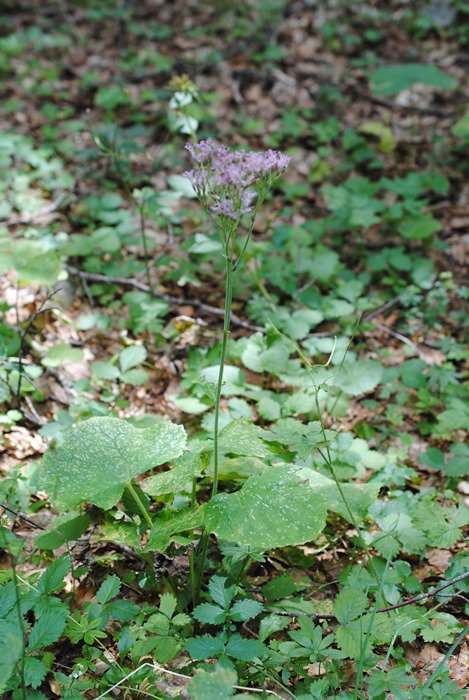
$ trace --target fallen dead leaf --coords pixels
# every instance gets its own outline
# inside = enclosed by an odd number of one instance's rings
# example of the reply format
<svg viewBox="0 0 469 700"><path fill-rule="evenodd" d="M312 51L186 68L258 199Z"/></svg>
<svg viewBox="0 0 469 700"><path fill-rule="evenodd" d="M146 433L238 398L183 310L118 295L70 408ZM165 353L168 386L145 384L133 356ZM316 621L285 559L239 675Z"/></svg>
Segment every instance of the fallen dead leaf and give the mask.
<svg viewBox="0 0 469 700"><path fill-rule="evenodd" d="M9 455L21 460L34 455L45 453L46 446L41 436L36 433L32 433L25 428L20 426L16 426L11 430L3 435L3 445L0 445L0 451L6 451Z"/></svg>
<svg viewBox="0 0 469 700"><path fill-rule="evenodd" d="M461 644L461 646L459 654L449 657L447 664L450 670L450 676L451 680L457 683L460 688L466 688L469 684L469 653L468 642Z"/></svg>
<svg viewBox="0 0 469 700"><path fill-rule="evenodd" d="M438 666L443 662L445 655L439 652L436 646L431 644L426 644L420 651L414 647L409 647L406 652L406 658L411 664L417 678L419 682L425 682L433 673Z"/></svg>
<svg viewBox="0 0 469 700"><path fill-rule="evenodd" d="M453 553L449 550L440 549L434 548L430 548L427 550L427 554L426 558L429 563L436 568L440 572L444 572L448 567L453 557Z"/></svg>

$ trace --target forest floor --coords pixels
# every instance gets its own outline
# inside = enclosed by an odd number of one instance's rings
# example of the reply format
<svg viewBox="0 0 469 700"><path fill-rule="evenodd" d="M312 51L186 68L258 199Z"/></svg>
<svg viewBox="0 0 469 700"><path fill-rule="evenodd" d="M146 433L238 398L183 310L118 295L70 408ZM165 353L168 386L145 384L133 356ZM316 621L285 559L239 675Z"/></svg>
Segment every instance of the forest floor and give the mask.
<svg viewBox="0 0 469 700"><path fill-rule="evenodd" d="M340 480L379 481L386 500L397 502L423 540L414 550L402 531L390 549L374 547L377 524L369 525L369 541L379 560L396 557L408 563L420 594L468 571L463 512L469 503L467 300L469 252L469 185L467 179L469 30L465 3L259 1L253 2L143 0L139 2L4 2L0 26L0 163L0 430L0 451L5 523L25 545L17 566L22 576L38 576L53 560L52 549L38 547L35 536L54 525L57 514L37 480L37 466L49 440L58 440L74 422L113 414L146 428L143 416L165 416L201 440L214 427L209 400L195 380L203 368L216 366L223 318L223 263L215 235L182 175L192 165L184 146L190 136L257 151L273 148L289 154L292 162L259 212L246 261L235 287L229 354L229 368L243 368L224 393L222 427L242 418L273 432L317 419L317 410L293 350L283 355L273 326L295 342L312 363L349 367L349 375L320 401L325 427L335 434L332 449ZM256 591L282 576L299 592L310 582L313 600L332 603L347 568L361 559L353 527L344 520L311 545L278 549L250 569L246 579ZM462 587L454 598L440 599L432 625L446 625L447 634L415 636L400 647L419 684L425 684L443 661L460 690L468 687L467 632L452 646L464 623L467 600ZM110 573L130 582L132 602L159 601L158 589L146 589L139 562L125 542L95 535L98 521L79 540L82 551L73 555L86 571L76 585L77 609L89 600ZM56 662L71 670L78 653L70 640L54 647ZM300 674L282 677L292 693L323 677L312 664L306 681ZM424 529L422 512L444 509L445 529ZM35 692L61 698L65 683L50 675ZM373 516L384 533L388 515L385 506ZM6 548L0 565L11 572L13 554ZM355 666L341 678L342 688L354 683ZM97 698L98 685L81 694ZM378 69L398 64L397 70L380 73ZM11 485L23 473L24 487Z"/></svg>

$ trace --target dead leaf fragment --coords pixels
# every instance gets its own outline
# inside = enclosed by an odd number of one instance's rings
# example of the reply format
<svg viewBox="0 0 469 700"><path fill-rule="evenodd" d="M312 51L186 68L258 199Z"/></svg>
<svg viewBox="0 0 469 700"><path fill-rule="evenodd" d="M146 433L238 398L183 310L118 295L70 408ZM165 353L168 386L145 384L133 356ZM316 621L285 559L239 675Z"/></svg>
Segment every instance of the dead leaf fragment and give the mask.
<svg viewBox="0 0 469 700"><path fill-rule="evenodd" d="M30 456L45 453L46 446L41 436L36 433L32 433L25 428L20 426L16 426L11 430L3 435L3 445L1 449L17 459L22 460Z"/></svg>
<svg viewBox="0 0 469 700"><path fill-rule="evenodd" d="M440 664L444 661L445 655L439 652L436 646L431 644L426 644L420 651L411 646L407 651L406 656L415 671L416 678L421 682L425 682L432 674Z"/></svg>
<svg viewBox="0 0 469 700"><path fill-rule="evenodd" d="M450 564L453 555L451 551L442 549L434 548L429 548L427 552L426 558L431 565L435 567L438 571L443 572L447 569Z"/></svg>
<svg viewBox="0 0 469 700"><path fill-rule="evenodd" d="M462 643L459 654L452 656L450 656L447 663L450 670L450 676L451 680L457 683L460 688L464 688L468 686L469 682L469 648L467 643Z"/></svg>

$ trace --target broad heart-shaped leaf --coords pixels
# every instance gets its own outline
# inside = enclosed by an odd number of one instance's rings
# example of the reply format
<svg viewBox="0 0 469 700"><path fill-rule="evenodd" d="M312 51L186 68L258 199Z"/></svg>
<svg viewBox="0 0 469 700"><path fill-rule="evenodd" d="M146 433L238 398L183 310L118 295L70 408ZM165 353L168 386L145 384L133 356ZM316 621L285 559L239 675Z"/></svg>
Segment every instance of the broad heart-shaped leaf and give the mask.
<svg viewBox="0 0 469 700"><path fill-rule="evenodd" d="M107 417L95 417L77 425L66 434L62 443L48 449L42 461L41 470L42 485L56 506L63 509L70 508L84 501L89 501L99 507L106 509L113 507L121 498L124 486L134 477L156 466L175 459L182 453L186 442L186 434L183 427L164 421L145 429L137 429L124 420Z"/></svg>
<svg viewBox="0 0 469 700"><path fill-rule="evenodd" d="M296 468L269 467L261 474L250 477L238 492L230 494L219 494L207 504L205 512L205 522L207 529L221 539L236 543L242 547L250 546L263 551L278 547L295 545L315 540L324 527L327 509L326 500L319 490L310 487L307 481L300 476Z"/></svg>
<svg viewBox="0 0 469 700"><path fill-rule="evenodd" d="M455 89L457 86L457 81L432 65L414 63L398 64L380 67L371 74L372 90L375 94L384 95L395 95L417 83L425 84L431 87L443 89Z"/></svg>
<svg viewBox="0 0 469 700"><path fill-rule="evenodd" d="M345 393L350 396L356 396L373 390L379 383L383 374L383 367L378 361L356 361L354 362L345 362L333 380L333 384L341 389Z"/></svg>

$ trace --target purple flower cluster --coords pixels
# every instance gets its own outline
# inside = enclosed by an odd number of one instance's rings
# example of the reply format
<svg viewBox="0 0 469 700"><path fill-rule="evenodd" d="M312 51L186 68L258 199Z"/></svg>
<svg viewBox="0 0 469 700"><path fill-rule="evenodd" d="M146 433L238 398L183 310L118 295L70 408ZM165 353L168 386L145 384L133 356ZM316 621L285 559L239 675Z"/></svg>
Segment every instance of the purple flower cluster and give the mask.
<svg viewBox="0 0 469 700"><path fill-rule="evenodd" d="M262 200L275 179L288 168L290 157L280 152L270 150L263 152L230 151L225 145L217 146L211 138L197 144L189 143L185 146L195 162L194 169L183 174L191 183L204 207L211 213L239 222L242 215L254 211L253 203L257 196Z"/></svg>

